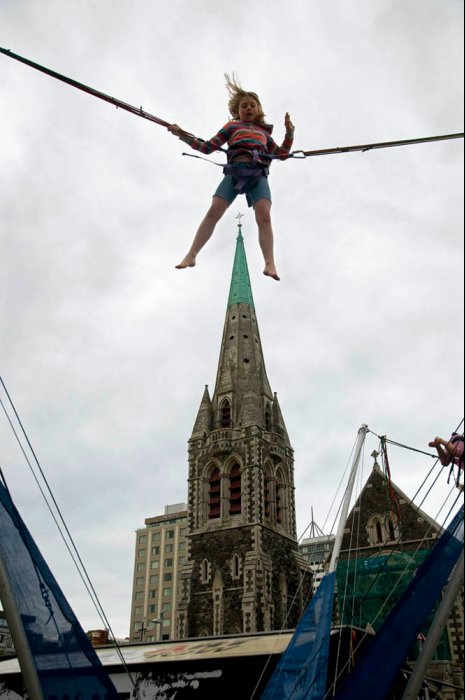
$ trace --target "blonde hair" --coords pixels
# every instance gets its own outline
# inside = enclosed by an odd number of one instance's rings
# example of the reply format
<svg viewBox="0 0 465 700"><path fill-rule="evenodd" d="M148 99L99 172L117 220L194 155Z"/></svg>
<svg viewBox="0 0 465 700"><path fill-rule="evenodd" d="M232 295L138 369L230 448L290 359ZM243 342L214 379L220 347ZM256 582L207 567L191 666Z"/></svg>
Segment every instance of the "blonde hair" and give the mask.
<svg viewBox="0 0 465 700"><path fill-rule="evenodd" d="M226 87L229 95L228 106L230 114L234 119L239 119L239 107L240 103L243 99L248 97L254 99L257 103L258 108L257 123L264 125L265 123L265 114L259 98L255 92L247 91L243 89L234 73L231 76L225 72Z"/></svg>

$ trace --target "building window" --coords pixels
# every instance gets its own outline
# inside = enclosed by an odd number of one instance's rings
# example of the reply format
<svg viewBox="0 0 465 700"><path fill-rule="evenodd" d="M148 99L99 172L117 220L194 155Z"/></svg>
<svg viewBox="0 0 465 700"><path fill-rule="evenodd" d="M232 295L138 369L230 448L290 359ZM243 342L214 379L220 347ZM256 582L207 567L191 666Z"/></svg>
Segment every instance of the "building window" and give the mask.
<svg viewBox="0 0 465 700"><path fill-rule="evenodd" d="M147 535L143 534L145 535L140 535L138 539L138 542L140 545L148 543L147 542Z"/></svg>
<svg viewBox="0 0 465 700"><path fill-rule="evenodd" d="M267 432L271 432L272 427L271 414L270 405L267 403L265 410L265 429Z"/></svg>
<svg viewBox="0 0 465 700"><path fill-rule="evenodd" d="M209 579L210 567L209 563L207 559L204 559L201 565L201 582L205 584L206 583L208 583Z"/></svg>
<svg viewBox="0 0 465 700"><path fill-rule="evenodd" d="M289 527L289 521L288 516L289 510L289 494L286 470L281 467L279 467L276 472L275 490L276 516L276 523L283 526L287 530Z"/></svg>
<svg viewBox="0 0 465 700"><path fill-rule="evenodd" d="M148 614L157 614L157 605L155 604L150 604L148 607Z"/></svg>
<svg viewBox="0 0 465 700"><path fill-rule="evenodd" d="M173 545L171 544L167 544L169 545L165 545L165 553L172 553L173 551Z"/></svg>
<svg viewBox="0 0 465 700"><path fill-rule="evenodd" d="M140 592L136 592L134 598L135 601L139 601L143 600L144 596L144 594L141 590Z"/></svg>
<svg viewBox="0 0 465 700"><path fill-rule="evenodd" d="M159 575L158 574L154 574L149 577L149 581L151 584L155 584L158 583L159 579Z"/></svg>
<svg viewBox="0 0 465 700"><path fill-rule="evenodd" d="M241 474L239 465L236 462L233 466L230 472L229 480L230 484L229 488L230 494L230 502L229 513L232 515L241 514Z"/></svg>
<svg viewBox="0 0 465 700"><path fill-rule="evenodd" d="M228 399L224 399L220 407L220 427L227 428L231 427L231 405Z"/></svg>
<svg viewBox="0 0 465 700"><path fill-rule="evenodd" d="M134 615L137 616L141 616L143 613L143 606L136 606L134 610Z"/></svg>
<svg viewBox="0 0 465 700"><path fill-rule="evenodd" d="M153 560L151 563L151 569L158 569L160 564L159 560Z"/></svg>
<svg viewBox="0 0 465 700"><path fill-rule="evenodd" d="M173 566L173 559L171 558L166 558L164 562L164 566L168 568Z"/></svg>
<svg viewBox="0 0 465 700"><path fill-rule="evenodd" d="M270 518L270 506L271 484L271 477L267 470L265 471L264 480L264 510L265 518Z"/></svg>
<svg viewBox="0 0 465 700"><path fill-rule="evenodd" d="M175 538L175 531L173 530L167 530L165 535L166 539L170 540Z"/></svg>
<svg viewBox="0 0 465 700"><path fill-rule="evenodd" d="M142 548L138 550L138 557L145 557L147 553L147 552L146 548Z"/></svg>
<svg viewBox="0 0 465 700"><path fill-rule="evenodd" d="M157 597L157 591L156 589L152 589L150 590L149 591L149 596L148 594L149 599L152 599Z"/></svg>
<svg viewBox="0 0 465 700"><path fill-rule="evenodd" d="M153 532L152 535L152 541L159 541L161 537L161 533L159 531L157 532Z"/></svg>
<svg viewBox="0 0 465 700"><path fill-rule="evenodd" d="M276 482L276 522L281 525L282 519L282 501L281 503L282 495L282 485L278 479Z"/></svg>
<svg viewBox="0 0 465 700"><path fill-rule="evenodd" d="M160 551L160 547L158 546L154 546L156 547L152 547L151 552L152 556L156 556L159 555Z"/></svg>
<svg viewBox="0 0 465 700"><path fill-rule="evenodd" d="M371 545L380 545L391 542L395 542L399 536L399 527L397 523L397 518L391 513L384 516L379 514L373 514L370 518L367 524L367 529L369 541Z"/></svg>
<svg viewBox="0 0 465 700"><path fill-rule="evenodd" d="M145 577L137 577L136 580L136 586L139 586L144 585L145 581Z"/></svg>
<svg viewBox="0 0 465 700"><path fill-rule="evenodd" d="M171 587L167 587L163 589L163 597L171 597L172 593L172 589Z"/></svg>
<svg viewBox="0 0 465 700"><path fill-rule="evenodd" d="M165 573L163 578L164 582L171 582L173 578L173 574L171 573Z"/></svg>
<svg viewBox="0 0 465 700"><path fill-rule="evenodd" d="M220 472L217 466L215 467L212 472L209 479L209 492L208 497L209 506L208 515L209 519L219 518L221 510L221 487Z"/></svg>
<svg viewBox="0 0 465 700"><path fill-rule="evenodd" d="M145 571L145 563L141 563L137 564L136 570L139 572Z"/></svg>
<svg viewBox="0 0 465 700"><path fill-rule="evenodd" d="M233 579L239 579L241 575L241 570L240 559L239 557L236 553L233 557L231 564L231 574Z"/></svg>

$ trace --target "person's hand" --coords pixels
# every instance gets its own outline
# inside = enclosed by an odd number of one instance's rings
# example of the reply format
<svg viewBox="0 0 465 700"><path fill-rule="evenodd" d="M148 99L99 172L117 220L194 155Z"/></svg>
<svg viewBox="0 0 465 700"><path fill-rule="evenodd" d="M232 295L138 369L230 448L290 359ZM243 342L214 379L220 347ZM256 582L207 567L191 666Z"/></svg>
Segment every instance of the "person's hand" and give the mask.
<svg viewBox="0 0 465 700"><path fill-rule="evenodd" d="M182 133L184 133L182 129L176 124L172 124L167 127L168 131L169 131L174 134L174 135L179 137Z"/></svg>
<svg viewBox="0 0 465 700"><path fill-rule="evenodd" d="M284 121L286 130L288 132L293 132L295 128L293 123L292 122L290 115L288 112L286 112Z"/></svg>
<svg viewBox="0 0 465 700"><path fill-rule="evenodd" d="M435 448L440 444L442 438L436 437L433 441L429 442L429 446Z"/></svg>

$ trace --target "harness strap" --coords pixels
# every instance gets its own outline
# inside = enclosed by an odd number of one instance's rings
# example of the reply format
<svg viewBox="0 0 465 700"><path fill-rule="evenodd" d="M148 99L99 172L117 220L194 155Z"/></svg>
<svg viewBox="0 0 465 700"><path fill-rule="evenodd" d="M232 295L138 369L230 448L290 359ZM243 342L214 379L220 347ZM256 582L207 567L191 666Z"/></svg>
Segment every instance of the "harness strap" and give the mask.
<svg viewBox="0 0 465 700"><path fill-rule="evenodd" d="M267 177L270 168L263 162L260 154L257 149L233 148L228 150L227 154L228 162L223 169L223 173L227 176L231 176L234 181L234 189L239 193L243 193L252 187L263 177ZM245 154L252 157L251 162L234 162L234 159L241 154Z"/></svg>
<svg viewBox="0 0 465 700"><path fill-rule="evenodd" d="M267 177L269 173L269 165L263 162L263 158L257 150L240 148L236 149L229 149L227 152L228 163L224 165L210 160L201 156L189 153L182 153L182 155L204 160L214 165L222 167L224 175L232 177L235 183L233 188L241 194L245 192L247 188L252 187L263 177ZM232 162L234 158L241 154L245 154L253 156L251 162ZM218 149L224 152L224 149Z"/></svg>

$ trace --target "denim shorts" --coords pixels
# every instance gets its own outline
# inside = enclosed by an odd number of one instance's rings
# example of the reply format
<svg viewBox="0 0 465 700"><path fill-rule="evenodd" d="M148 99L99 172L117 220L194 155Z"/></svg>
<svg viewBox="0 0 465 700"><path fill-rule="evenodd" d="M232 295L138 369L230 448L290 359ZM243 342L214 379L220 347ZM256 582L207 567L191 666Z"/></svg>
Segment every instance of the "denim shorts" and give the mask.
<svg viewBox="0 0 465 700"><path fill-rule="evenodd" d="M271 203L271 193L267 178L264 174L259 180L249 188L246 187L244 194L245 193L247 201L249 207L254 207L257 202L261 199L268 199ZM229 205L233 203L239 193L235 188L235 181L232 176L228 175L223 178L214 195L220 197L226 201ZM248 163L244 163L244 167L250 167ZM241 167L242 163L237 165Z"/></svg>

